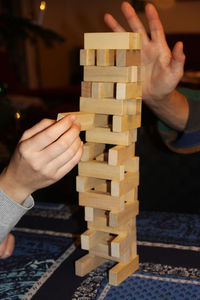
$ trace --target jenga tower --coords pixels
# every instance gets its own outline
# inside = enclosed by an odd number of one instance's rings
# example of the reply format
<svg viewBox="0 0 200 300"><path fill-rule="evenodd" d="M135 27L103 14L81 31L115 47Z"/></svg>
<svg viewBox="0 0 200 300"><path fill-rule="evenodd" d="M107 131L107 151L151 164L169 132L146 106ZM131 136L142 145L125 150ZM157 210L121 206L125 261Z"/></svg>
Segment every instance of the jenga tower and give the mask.
<svg viewBox="0 0 200 300"><path fill-rule="evenodd" d="M88 230L81 235L81 248L90 252L76 262L76 275L83 276L107 260L118 262L109 272L109 283L116 286L139 268L139 259L137 254L136 235L136 216L138 212L138 203L137 190L139 182L139 158L135 156L135 143L137 139L137 129L141 125L142 70L141 65L141 36L137 33L119 32L121 33L85 33L84 38L84 49L80 50L80 64L84 66L84 80L82 84L80 103L80 112L74 113L77 117L77 121L81 124L82 130L86 130L86 140L77 178L77 190L79 194L79 205L85 207L85 219L87 223ZM62 118L67 113L63 113L58 115L58 119Z"/></svg>

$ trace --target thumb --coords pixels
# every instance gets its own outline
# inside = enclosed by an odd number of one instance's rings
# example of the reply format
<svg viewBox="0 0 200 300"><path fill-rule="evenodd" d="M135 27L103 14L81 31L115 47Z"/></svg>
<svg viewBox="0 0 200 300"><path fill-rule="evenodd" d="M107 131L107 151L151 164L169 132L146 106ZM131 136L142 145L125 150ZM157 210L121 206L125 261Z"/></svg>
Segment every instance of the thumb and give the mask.
<svg viewBox="0 0 200 300"><path fill-rule="evenodd" d="M183 43L181 42L177 42L174 47L172 51L171 69L173 71L171 72L180 73L180 76L182 76L184 71L185 55L183 51Z"/></svg>

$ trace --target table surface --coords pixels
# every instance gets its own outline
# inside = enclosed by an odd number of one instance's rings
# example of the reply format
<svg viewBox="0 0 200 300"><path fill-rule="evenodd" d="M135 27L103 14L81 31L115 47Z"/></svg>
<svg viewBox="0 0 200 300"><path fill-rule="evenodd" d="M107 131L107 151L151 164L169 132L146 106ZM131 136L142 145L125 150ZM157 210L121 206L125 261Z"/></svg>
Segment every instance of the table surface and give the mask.
<svg viewBox="0 0 200 300"><path fill-rule="evenodd" d="M193 214L185 214L158 212L141 212L137 218L137 228L138 250L140 258L140 269L117 287L109 286L107 272L114 262L106 263L82 278L74 275L74 262L87 252L81 250L78 240L79 234L85 230L86 225L83 219L83 210L76 206L67 206L63 204L38 203L35 208L24 217L13 231L16 238L16 246L13 256L6 260L0 261L0 299L6 300L15 299L51 300L84 299L137 299L200 299L200 216Z"/></svg>

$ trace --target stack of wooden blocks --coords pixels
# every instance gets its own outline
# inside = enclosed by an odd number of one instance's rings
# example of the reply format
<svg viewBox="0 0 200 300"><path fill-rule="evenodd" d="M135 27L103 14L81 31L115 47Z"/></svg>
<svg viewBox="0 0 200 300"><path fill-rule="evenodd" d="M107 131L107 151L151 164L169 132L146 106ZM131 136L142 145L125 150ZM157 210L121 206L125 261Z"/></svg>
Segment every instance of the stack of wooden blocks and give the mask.
<svg viewBox="0 0 200 300"><path fill-rule="evenodd" d="M135 143L137 139L137 129L141 123L142 70L141 63L141 36L137 33L120 32L122 33L85 33L84 38L84 49L80 50L80 64L84 66L84 80L82 84L80 103L80 112L72 113L76 115L78 121L81 125L81 129L86 131L83 155L80 162L76 185L79 193L79 205L85 207L85 219L87 223L88 230L81 235L81 248L90 252L76 262L76 275L83 276L107 260L117 261L116 265L109 270L109 284L117 285L139 268L139 259L137 254L136 235L136 217L139 209L137 192L139 181L139 159L135 154ZM58 115L59 119L70 113L62 113Z"/></svg>

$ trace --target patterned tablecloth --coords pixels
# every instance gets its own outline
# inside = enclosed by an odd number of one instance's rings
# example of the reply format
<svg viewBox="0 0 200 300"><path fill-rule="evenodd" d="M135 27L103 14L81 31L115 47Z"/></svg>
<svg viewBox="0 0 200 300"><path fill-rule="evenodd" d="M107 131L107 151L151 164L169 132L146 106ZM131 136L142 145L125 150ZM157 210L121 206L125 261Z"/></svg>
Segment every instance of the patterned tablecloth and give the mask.
<svg viewBox="0 0 200 300"><path fill-rule="evenodd" d="M61 204L38 203L33 210L22 219L13 232L16 238L16 246L13 256L6 260L0 260L0 300L26 299L41 300L74 300L107 299L112 300L123 299L127 300L140 299L160 299L164 300L179 299L200 299L200 215L157 212L141 212L137 219L138 252L140 257L140 269L117 287L110 286L108 282L107 271L112 265L112 261L106 263L82 278L75 276L74 271L74 263L77 258L83 256L86 252L80 249L79 234L84 231L86 226L83 220L82 209Z"/></svg>

